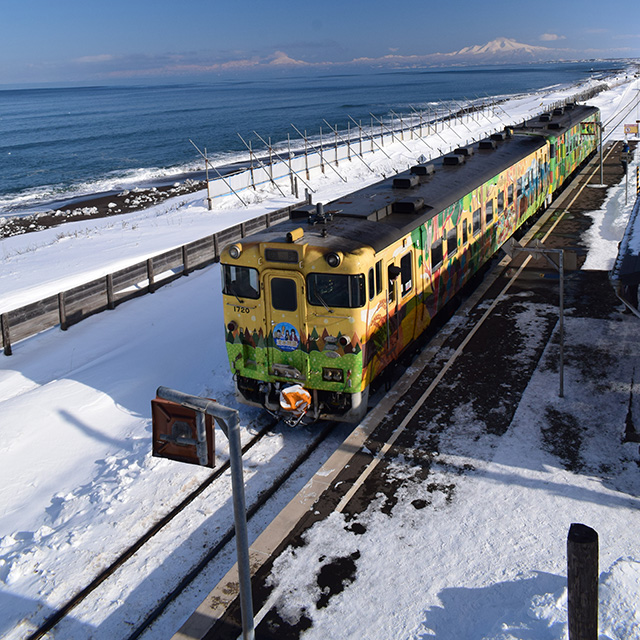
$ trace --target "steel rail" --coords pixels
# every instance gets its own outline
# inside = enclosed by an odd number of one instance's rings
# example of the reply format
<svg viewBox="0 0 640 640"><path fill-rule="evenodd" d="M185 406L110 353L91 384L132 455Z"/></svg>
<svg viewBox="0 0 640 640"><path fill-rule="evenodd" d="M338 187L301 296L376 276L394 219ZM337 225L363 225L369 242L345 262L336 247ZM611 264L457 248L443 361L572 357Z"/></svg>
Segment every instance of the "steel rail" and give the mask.
<svg viewBox="0 0 640 640"><path fill-rule="evenodd" d="M206 567L234 538L234 528L230 527L222 537L180 581L158 604L136 629L133 633L127 636L126 640L136 640L158 619L167 608L197 577ZM320 445L333 431L337 427L337 422L325 423L324 427L319 433L310 446L266 489L259 495L257 500L247 509L247 520L249 520L281 489L283 484L304 464Z"/></svg>
<svg viewBox="0 0 640 640"><path fill-rule="evenodd" d="M531 259L530 254L524 261L486 310L478 321L467 334L456 350L443 366L427 388L376 454L337 505L334 511L341 513L364 482L375 469L408 426L410 422L461 354L469 342L485 322L498 304L520 275ZM580 187L568 206L564 208L547 233L543 236L542 243L546 240L573 203L586 187L599 168L596 166L585 182ZM523 240L524 247L530 242L537 231L549 220L558 207L549 207ZM612 146L607 153L607 157L613 152L614 146ZM578 179L583 172L573 178Z"/></svg>
<svg viewBox="0 0 640 640"><path fill-rule="evenodd" d="M26 640L37 640L41 638L58 624L66 615L83 601L130 559L159 532L184 510L216 480L229 469L230 465L228 460L213 472L178 504L174 507L133 543L126 548L115 560L106 567L86 586L60 607L51 615L33 632L28 636ZM242 450L244 454L254 446L275 426L274 422L270 422L247 442Z"/></svg>

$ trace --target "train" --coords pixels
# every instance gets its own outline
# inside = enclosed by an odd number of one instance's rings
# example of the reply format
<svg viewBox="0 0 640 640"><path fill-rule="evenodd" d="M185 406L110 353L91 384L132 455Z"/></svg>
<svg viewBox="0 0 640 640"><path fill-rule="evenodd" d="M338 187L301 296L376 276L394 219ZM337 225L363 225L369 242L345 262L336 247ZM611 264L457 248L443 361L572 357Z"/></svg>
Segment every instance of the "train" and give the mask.
<svg viewBox="0 0 640 640"><path fill-rule="evenodd" d="M222 289L227 354L239 402L263 408L293 425L319 419L359 422L366 413L371 383L423 333L435 316L521 225L549 204L554 196L598 147L600 116L597 107L568 103L430 161L419 163L400 173L328 203L302 206L291 212L290 219L226 246L221 253Z"/></svg>

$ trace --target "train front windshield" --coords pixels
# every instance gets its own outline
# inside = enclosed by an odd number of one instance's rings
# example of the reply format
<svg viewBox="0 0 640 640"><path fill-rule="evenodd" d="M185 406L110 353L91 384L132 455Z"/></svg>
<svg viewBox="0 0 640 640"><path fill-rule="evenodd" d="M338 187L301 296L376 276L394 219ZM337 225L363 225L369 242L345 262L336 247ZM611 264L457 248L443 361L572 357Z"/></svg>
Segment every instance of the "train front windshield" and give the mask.
<svg viewBox="0 0 640 640"><path fill-rule="evenodd" d="M232 295L241 298L245 298L258 299L260 295L259 276L257 270L249 267L226 265L222 265L223 271L223 293L227 295Z"/></svg>
<svg viewBox="0 0 640 640"><path fill-rule="evenodd" d="M358 308L364 306L366 300L365 283L364 275L322 274L310 274L307 279L308 300L311 305L328 307Z"/></svg>

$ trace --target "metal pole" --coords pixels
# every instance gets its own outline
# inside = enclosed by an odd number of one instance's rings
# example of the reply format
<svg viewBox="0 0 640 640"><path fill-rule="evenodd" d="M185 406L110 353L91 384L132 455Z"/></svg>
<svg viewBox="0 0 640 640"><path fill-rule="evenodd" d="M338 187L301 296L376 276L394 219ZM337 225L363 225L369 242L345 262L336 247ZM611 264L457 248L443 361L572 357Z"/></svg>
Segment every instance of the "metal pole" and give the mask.
<svg viewBox="0 0 640 640"><path fill-rule="evenodd" d="M264 169L266 175L270 178L270 182L277 188L283 197L287 197L284 192L273 178L272 164L270 164L271 170L268 170L267 168L256 155L255 161L256 160L260 166L260 167ZM248 148L251 154L251 144L246 142L240 133L237 134L243 143ZM253 179L253 171L252 174L252 182L254 182ZM272 159L270 154L270 163ZM253 186L255 190L255 182Z"/></svg>
<svg viewBox="0 0 640 640"><path fill-rule="evenodd" d="M307 157L306 138L306 129L304 138L305 142L305 166L307 173L307 179L309 174L308 167ZM311 188L308 184L303 178L299 176L298 172L292 169L292 170L296 176L300 177L301 181L313 192L315 193L315 190ZM267 144L265 140L254 130L253 134L254 133L263 144ZM285 162L279 154L274 150L272 151L280 161L284 163Z"/></svg>
<svg viewBox="0 0 640 640"><path fill-rule="evenodd" d="M343 182L347 182L347 179L342 176L333 165L330 162L326 165L330 168L341 178ZM294 126L296 125L291 124L291 125L298 134L302 136L301 132ZM315 147L309 143L309 145L313 149L317 151ZM322 147L320 147L320 151L321 155L320 157L322 158ZM324 167L323 169L323 174L324 172ZM306 135L306 130L305 133Z"/></svg>
<svg viewBox="0 0 640 640"><path fill-rule="evenodd" d="M560 250L559 257L559 275L560 279L559 286L559 324L560 342L559 365L559 397L564 398L564 250Z"/></svg>
<svg viewBox="0 0 640 640"><path fill-rule="evenodd" d="M601 119L599 122L600 152L600 185L604 184L603 173L603 127Z"/></svg>
<svg viewBox="0 0 640 640"><path fill-rule="evenodd" d="M385 125L384 126L382 119L379 120L381 127L381 129L385 129L391 133L392 141L392 142L396 140L411 153L413 153L413 151L396 136L395 138L394 135L393 129L388 129L390 128ZM375 118L376 117L371 114L370 115ZM395 113L392 110L391 113Z"/></svg>
<svg viewBox="0 0 640 640"><path fill-rule="evenodd" d="M373 128L371 129L372 133L370 137L371 143L372 143L371 150L372 151L374 150L373 147L374 144L387 158L391 159L391 156L388 155L377 142L376 143L373 137ZM354 123L358 124L351 116L348 116Z"/></svg>
<svg viewBox="0 0 640 640"><path fill-rule="evenodd" d="M244 206L248 206L244 201L233 188L229 182L226 179L218 170L215 166L211 164L211 168L215 171L219 178L222 179L225 184L236 197L241 201ZM205 160L208 166L209 163L205 156L195 144L192 140L189 140L191 143Z"/></svg>
<svg viewBox="0 0 640 640"><path fill-rule="evenodd" d="M356 155L370 171L375 172L366 162L361 156L356 153ZM333 130L332 126L325 120L323 119L326 124L328 125L331 130ZM338 136L337 129L337 125L334 131L336 135L336 137ZM344 140L341 136L340 139L341 141L345 141ZM347 146L349 143L348 138L347 140Z"/></svg>
<svg viewBox="0 0 640 640"><path fill-rule="evenodd" d="M220 425L229 442L230 469L231 473L238 568L243 640L254 640L255 636L251 587L250 557L248 539L241 445L238 412L211 400L190 395L164 387L158 387L156 394L159 397L193 409L198 412L197 428L200 433L200 414L204 425L204 414L206 413L214 417Z"/></svg>
<svg viewBox="0 0 640 640"><path fill-rule="evenodd" d="M230 461L234 511L234 517L236 532L236 544L240 587L241 613L243 633L243 640L251 640L255 638L251 586L250 560L246 514L242 459L242 452L237 411L234 418L228 426L228 433Z"/></svg>
<svg viewBox="0 0 640 640"><path fill-rule="evenodd" d="M254 173L253 160L252 141L249 141L250 164L250 173L251 183L254 190L256 189Z"/></svg>
<svg viewBox="0 0 640 640"><path fill-rule="evenodd" d="M207 151L205 146L204 150L205 158L205 163L207 191L207 200L208 210L212 210L212 201L210 193L209 170L209 165L207 157Z"/></svg>

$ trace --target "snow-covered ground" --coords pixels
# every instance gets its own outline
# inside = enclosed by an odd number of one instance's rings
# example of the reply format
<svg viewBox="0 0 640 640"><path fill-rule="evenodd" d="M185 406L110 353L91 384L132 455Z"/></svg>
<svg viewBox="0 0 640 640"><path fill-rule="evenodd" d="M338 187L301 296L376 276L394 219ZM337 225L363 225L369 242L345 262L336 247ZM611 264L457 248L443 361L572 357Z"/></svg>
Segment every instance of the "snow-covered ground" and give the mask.
<svg viewBox="0 0 640 640"><path fill-rule="evenodd" d="M147 296L91 318L63 332L55 328L15 345L12 357L0 356L0 412L3 436L0 445L0 636L21 639L174 504L208 471L151 458L149 402L160 384L235 405L223 341L219 267L212 265ZM482 568L474 577L462 575L466 560L444 545L413 567L387 567L400 580L427 580L411 570L429 573L430 563L453 567L433 581L415 610L389 601L397 626L369 637L508 638L562 638L565 629L560 561L564 542L556 539L561 513L572 514L573 505L589 504L594 522L609 531L615 521L638 531L638 480L626 476L607 486L585 474L577 482L573 474L551 466L526 427L535 415L535 401L524 401L511 431L492 458L474 462L478 473L449 510L429 524L437 536L441 525L445 536L462 535L475 522L495 519L497 528L509 535L509 523L496 521L496 502L516 500L524 511L553 513L553 527L544 521L534 534L544 560L525 568L522 540L506 547L485 543ZM0 312L58 292L294 201L266 188L251 194L251 207L241 209L233 196L216 201L215 211L207 211L204 192L169 201L140 212L103 220L80 222L0 241ZM57 637L76 639L122 637L139 614L154 603L150 562L120 572L108 596L73 613ZM632 536L620 536L601 559L604 600L621 613L619 630L609 615L605 638L640 637L633 599L640 600L640 554ZM432 137L433 146L458 145L502 123L520 121L583 87L520 97L504 104L492 123L490 116L467 121ZM588 269L610 269L634 198L624 207L624 185L611 189L606 205L594 215L595 224L589 238ZM610 82L612 88L589 102L602 108L603 120L617 124L607 131L610 139L623 139L623 120L613 117L639 97L640 80L622 76ZM341 169L346 185L332 171L314 180L315 201L328 201L380 178L356 159ZM393 159L377 153L366 160L379 173L405 168L426 150L422 140L406 140L384 149ZM279 458L297 436L286 431L276 434L250 465L248 483L270 459ZM219 503L212 498L210 509L185 522L185 535L213 520ZM479 615L458 619L456 602L472 596ZM607 451L592 451L589 464L608 464ZM174 611L165 628L178 628L187 611ZM519 463L521 451L530 451L535 459L524 468ZM241 414L245 428L258 416L244 407ZM516 626L532 618L538 621L527 635ZM589 410L585 397L575 407L576 419ZM219 460L225 457L226 439L217 437ZM351 603L366 617L368 603L356 599ZM327 522L327 537L339 523L338 515ZM153 629L147 637L164 638L168 632ZM170 553L182 543L176 539L169 545L161 553ZM449 631L435 633L434 617ZM423 628L413 627L416 616L425 618ZM517 594L533 598L528 609ZM179 575L184 565L177 562L172 574ZM367 552L381 560L379 548ZM490 626L503 619L501 629ZM630 337L638 327L629 324ZM191 594L196 603L203 593Z"/></svg>

